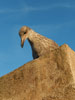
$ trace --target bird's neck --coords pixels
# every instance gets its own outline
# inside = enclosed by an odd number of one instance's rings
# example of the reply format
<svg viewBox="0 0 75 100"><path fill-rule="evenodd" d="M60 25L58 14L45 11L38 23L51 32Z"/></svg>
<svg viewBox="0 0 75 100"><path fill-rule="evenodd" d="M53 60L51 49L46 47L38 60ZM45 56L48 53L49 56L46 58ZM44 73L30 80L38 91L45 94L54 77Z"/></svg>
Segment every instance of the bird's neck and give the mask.
<svg viewBox="0 0 75 100"><path fill-rule="evenodd" d="M39 40L39 35L41 35L32 30L30 30L29 34L30 32L30 34L28 38L29 41L33 42L37 40L38 38Z"/></svg>

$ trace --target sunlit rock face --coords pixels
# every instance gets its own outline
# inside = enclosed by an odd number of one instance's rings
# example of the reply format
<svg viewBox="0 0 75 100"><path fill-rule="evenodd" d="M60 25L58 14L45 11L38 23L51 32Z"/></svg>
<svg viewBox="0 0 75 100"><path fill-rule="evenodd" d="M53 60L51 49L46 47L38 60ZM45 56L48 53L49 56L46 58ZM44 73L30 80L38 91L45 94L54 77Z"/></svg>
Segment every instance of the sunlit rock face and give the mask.
<svg viewBox="0 0 75 100"><path fill-rule="evenodd" d="M24 65L12 72L0 78L0 100L75 100L75 52L67 45L65 44L63 45L49 53L48 51L45 55L44 55Z"/></svg>

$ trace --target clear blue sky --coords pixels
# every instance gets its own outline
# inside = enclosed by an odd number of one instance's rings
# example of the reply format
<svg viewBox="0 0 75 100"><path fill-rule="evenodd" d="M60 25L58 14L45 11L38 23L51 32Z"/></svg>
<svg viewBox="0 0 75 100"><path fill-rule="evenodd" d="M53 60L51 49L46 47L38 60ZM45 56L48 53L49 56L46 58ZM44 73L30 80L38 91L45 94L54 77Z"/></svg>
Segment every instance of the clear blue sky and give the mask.
<svg viewBox="0 0 75 100"><path fill-rule="evenodd" d="M26 25L30 27L37 32L49 38L50 38L55 41L60 45L64 44L64 43L68 44L75 52L75 0L0 0L0 76L2 76L10 72L24 64L32 60L32 57L31 48L27 40L24 45L24 46L23 50L20 46L20 38L18 34L19 29L24 25Z"/></svg>

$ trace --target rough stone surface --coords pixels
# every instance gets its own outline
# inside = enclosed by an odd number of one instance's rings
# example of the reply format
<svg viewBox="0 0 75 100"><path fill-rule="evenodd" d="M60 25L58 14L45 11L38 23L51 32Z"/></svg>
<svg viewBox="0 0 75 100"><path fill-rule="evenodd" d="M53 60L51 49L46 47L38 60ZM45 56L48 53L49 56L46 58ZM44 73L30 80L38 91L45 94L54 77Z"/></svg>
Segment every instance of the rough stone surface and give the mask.
<svg viewBox="0 0 75 100"><path fill-rule="evenodd" d="M75 100L75 52L68 47L69 46L65 44L63 45L57 49L53 51L50 54L48 53L45 55L26 64L12 72L7 75L4 76L0 78L0 100Z"/></svg>

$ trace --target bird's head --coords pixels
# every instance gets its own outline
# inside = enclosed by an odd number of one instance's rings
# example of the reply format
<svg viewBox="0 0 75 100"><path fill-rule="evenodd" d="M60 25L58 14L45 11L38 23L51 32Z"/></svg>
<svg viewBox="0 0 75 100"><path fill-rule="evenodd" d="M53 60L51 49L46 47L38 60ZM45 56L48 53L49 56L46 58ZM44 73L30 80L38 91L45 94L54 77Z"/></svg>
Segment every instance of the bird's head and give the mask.
<svg viewBox="0 0 75 100"><path fill-rule="evenodd" d="M20 29L19 34L19 35L21 39L21 46L23 49L23 46L25 41L29 36L29 32L30 28L26 26L24 26Z"/></svg>

